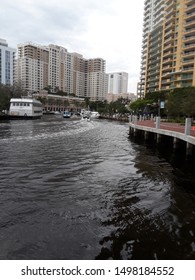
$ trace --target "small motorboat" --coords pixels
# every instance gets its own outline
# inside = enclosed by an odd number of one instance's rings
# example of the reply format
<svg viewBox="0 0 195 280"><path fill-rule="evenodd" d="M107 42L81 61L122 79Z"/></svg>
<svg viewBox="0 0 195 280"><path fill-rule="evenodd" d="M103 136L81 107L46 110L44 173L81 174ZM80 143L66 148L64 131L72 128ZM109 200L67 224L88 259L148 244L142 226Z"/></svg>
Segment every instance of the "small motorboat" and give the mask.
<svg viewBox="0 0 195 280"><path fill-rule="evenodd" d="M65 118L70 118L71 117L71 113L68 111L64 111L63 116Z"/></svg>

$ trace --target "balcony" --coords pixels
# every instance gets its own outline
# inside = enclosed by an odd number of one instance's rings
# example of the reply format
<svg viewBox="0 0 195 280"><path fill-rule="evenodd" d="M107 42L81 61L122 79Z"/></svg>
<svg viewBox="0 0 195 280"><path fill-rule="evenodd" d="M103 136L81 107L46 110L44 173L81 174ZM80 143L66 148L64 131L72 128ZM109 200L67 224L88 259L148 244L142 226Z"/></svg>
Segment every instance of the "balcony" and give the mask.
<svg viewBox="0 0 195 280"><path fill-rule="evenodd" d="M195 44L195 36L188 36L187 38L187 35L184 39L184 43L193 43L194 42Z"/></svg>
<svg viewBox="0 0 195 280"><path fill-rule="evenodd" d="M193 20L189 22L188 21L185 25L185 28L191 28L195 27L195 21Z"/></svg>
<svg viewBox="0 0 195 280"><path fill-rule="evenodd" d="M162 85L166 85L171 83L171 79L165 79L167 80L163 79L162 79L161 83Z"/></svg>
<svg viewBox="0 0 195 280"><path fill-rule="evenodd" d="M161 1L161 4L159 0L158 5L155 6L153 15L155 16L153 17L158 17L159 15L160 13L161 15L165 13L164 12L165 5L163 5Z"/></svg>
<svg viewBox="0 0 195 280"><path fill-rule="evenodd" d="M193 13L186 14L184 18L186 21L187 24L190 20L191 21L195 19L195 12L191 12Z"/></svg>
<svg viewBox="0 0 195 280"><path fill-rule="evenodd" d="M176 11L176 9L174 8L172 8L166 12L165 17L167 19L168 19L173 15L175 15Z"/></svg>
<svg viewBox="0 0 195 280"><path fill-rule="evenodd" d="M186 80L193 80L193 75L182 75L181 80L181 81Z"/></svg>
<svg viewBox="0 0 195 280"><path fill-rule="evenodd" d="M187 12L194 12L195 10L195 4L193 0L191 3L187 3L186 8L187 6Z"/></svg>
<svg viewBox="0 0 195 280"><path fill-rule="evenodd" d="M183 74L185 71L185 73L192 72L194 71L194 67L188 67L184 66L182 70Z"/></svg>
<svg viewBox="0 0 195 280"><path fill-rule="evenodd" d="M168 70L172 69L172 66L170 65L166 65L168 66L164 66L162 70L165 71L163 70L167 70L170 69Z"/></svg>
<svg viewBox="0 0 195 280"><path fill-rule="evenodd" d="M195 28L188 28L187 30L187 27L184 33L185 36L191 36L189 35L193 36L194 35L195 37Z"/></svg>
<svg viewBox="0 0 195 280"><path fill-rule="evenodd" d="M170 1L168 1L164 4L166 4L166 10L168 10L174 7L175 7L176 3L176 1L168 0Z"/></svg>
<svg viewBox="0 0 195 280"><path fill-rule="evenodd" d="M195 44L191 43L193 44L185 44L183 47L183 51L187 51L194 50L195 46Z"/></svg>
<svg viewBox="0 0 195 280"><path fill-rule="evenodd" d="M173 0L166 0L165 3L168 7L170 4L171 2L172 4ZM174 3L176 2L175 0Z"/></svg>
<svg viewBox="0 0 195 280"><path fill-rule="evenodd" d="M194 0L186 0L186 6L188 7L194 4Z"/></svg>
<svg viewBox="0 0 195 280"><path fill-rule="evenodd" d="M194 58L195 56L195 51L190 51L192 52L187 52L183 54L183 57Z"/></svg>
<svg viewBox="0 0 195 280"><path fill-rule="evenodd" d="M169 52L164 52L163 57L163 59L173 57L173 52L171 51L167 51Z"/></svg>
<svg viewBox="0 0 195 280"><path fill-rule="evenodd" d="M194 59L188 59L190 60L186 60L182 61L182 64L184 65L188 64L186 65L194 65Z"/></svg>
<svg viewBox="0 0 195 280"><path fill-rule="evenodd" d="M158 60L160 57L158 57L161 52L162 51L159 51L155 52L151 52L149 58L150 59L154 59Z"/></svg>
<svg viewBox="0 0 195 280"><path fill-rule="evenodd" d="M163 77L169 75L170 75L170 74L173 70L173 66L172 68L169 64L169 66L163 67L162 71L162 75Z"/></svg>
<svg viewBox="0 0 195 280"><path fill-rule="evenodd" d="M174 35L174 30L172 29L167 32L165 32L164 39L165 37L165 41L169 38L171 38L169 37Z"/></svg>
<svg viewBox="0 0 195 280"><path fill-rule="evenodd" d="M166 18L166 24L168 24L172 22L173 23L175 23L175 15L173 15L168 18Z"/></svg>
<svg viewBox="0 0 195 280"><path fill-rule="evenodd" d="M174 41L174 37L172 37L174 36L170 37L164 41L164 44L170 43Z"/></svg>
<svg viewBox="0 0 195 280"><path fill-rule="evenodd" d="M172 29L173 29L174 26L175 28L175 24L171 22L165 25L165 32L167 32Z"/></svg>
<svg viewBox="0 0 195 280"><path fill-rule="evenodd" d="M149 31L149 30L148 26L147 26L143 28L143 33L148 33Z"/></svg>
<svg viewBox="0 0 195 280"><path fill-rule="evenodd" d="M164 52L167 52L169 50L173 50L174 45L172 44L167 44L169 45L165 45L164 48Z"/></svg>
<svg viewBox="0 0 195 280"><path fill-rule="evenodd" d="M165 78L170 77L172 76L172 72L167 72L161 76L163 77L161 78Z"/></svg>
<svg viewBox="0 0 195 280"><path fill-rule="evenodd" d="M163 66L166 65L171 65L172 66L173 59L171 58L167 58L169 59L164 59L163 62Z"/></svg>
<svg viewBox="0 0 195 280"><path fill-rule="evenodd" d="M192 86L192 83L190 83L186 81L187 82L182 82L181 85L181 87L187 87Z"/></svg>
<svg viewBox="0 0 195 280"><path fill-rule="evenodd" d="M160 60L159 58L157 62L157 59L156 61L152 61L148 63L148 66L150 70L153 70L159 67L160 67L160 62L159 64Z"/></svg>

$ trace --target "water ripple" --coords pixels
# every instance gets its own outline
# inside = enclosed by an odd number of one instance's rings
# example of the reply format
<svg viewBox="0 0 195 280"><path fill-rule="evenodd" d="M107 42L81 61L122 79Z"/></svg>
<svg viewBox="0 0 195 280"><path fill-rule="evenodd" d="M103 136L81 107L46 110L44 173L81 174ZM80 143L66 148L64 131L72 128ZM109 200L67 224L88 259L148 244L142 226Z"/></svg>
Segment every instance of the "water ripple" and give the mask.
<svg viewBox="0 0 195 280"><path fill-rule="evenodd" d="M183 182L195 180L192 173L188 178L174 169L166 160L144 147L129 141L128 136L128 125L124 123L112 122L99 120L89 122L65 120L54 116L44 117L40 120L32 121L13 121L0 124L0 208L1 212L0 223L0 259L161 259L194 258L195 214L194 207L195 195L192 189L185 190Z"/></svg>

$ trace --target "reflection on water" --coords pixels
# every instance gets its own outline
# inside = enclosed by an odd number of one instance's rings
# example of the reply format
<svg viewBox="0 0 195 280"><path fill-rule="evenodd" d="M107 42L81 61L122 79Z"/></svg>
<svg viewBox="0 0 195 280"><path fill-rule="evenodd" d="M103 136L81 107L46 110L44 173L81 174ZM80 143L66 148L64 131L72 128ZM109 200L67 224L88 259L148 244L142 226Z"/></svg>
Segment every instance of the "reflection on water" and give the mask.
<svg viewBox="0 0 195 280"><path fill-rule="evenodd" d="M128 125L123 123L111 122L99 120L90 122L65 120L57 116L44 116L42 120L30 121L13 121L0 123L0 208L1 212L0 221L0 259L195 259L195 211L194 172L193 167L174 163L173 159L166 158L166 148L160 152L153 147L147 147L131 141L128 137Z"/></svg>

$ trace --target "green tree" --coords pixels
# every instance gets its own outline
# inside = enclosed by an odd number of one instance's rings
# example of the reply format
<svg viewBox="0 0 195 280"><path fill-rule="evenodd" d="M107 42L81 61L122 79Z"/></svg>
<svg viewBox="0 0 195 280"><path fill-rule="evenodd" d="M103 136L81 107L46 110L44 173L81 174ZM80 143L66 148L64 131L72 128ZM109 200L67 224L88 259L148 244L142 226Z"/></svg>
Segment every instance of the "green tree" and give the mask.
<svg viewBox="0 0 195 280"><path fill-rule="evenodd" d="M147 92L144 99L151 100L153 102L158 103L160 101L165 101L166 99L166 97L168 93L167 91L157 91L153 92Z"/></svg>
<svg viewBox="0 0 195 280"><path fill-rule="evenodd" d="M190 88L186 88L183 90L182 103L181 107L183 115L187 116L188 117L195 117L195 88L191 87Z"/></svg>
<svg viewBox="0 0 195 280"><path fill-rule="evenodd" d="M137 114L139 113L143 113L146 106L149 106L147 105L152 104L153 100L143 99L137 99L137 100L130 104L130 108L133 112Z"/></svg>
<svg viewBox="0 0 195 280"><path fill-rule="evenodd" d="M84 99L85 101L85 103L86 109L89 105L90 107L90 98L89 97L85 97Z"/></svg>
<svg viewBox="0 0 195 280"><path fill-rule="evenodd" d="M10 103L10 99L12 95L11 87L7 85L0 84L0 112L2 112L4 110L8 110L9 108Z"/></svg>
<svg viewBox="0 0 195 280"><path fill-rule="evenodd" d="M188 87L184 88L179 88L175 89L169 93L168 98L166 104L166 108L168 112L168 115L174 117L180 117L185 116L194 117L195 115L195 88L193 87Z"/></svg>

